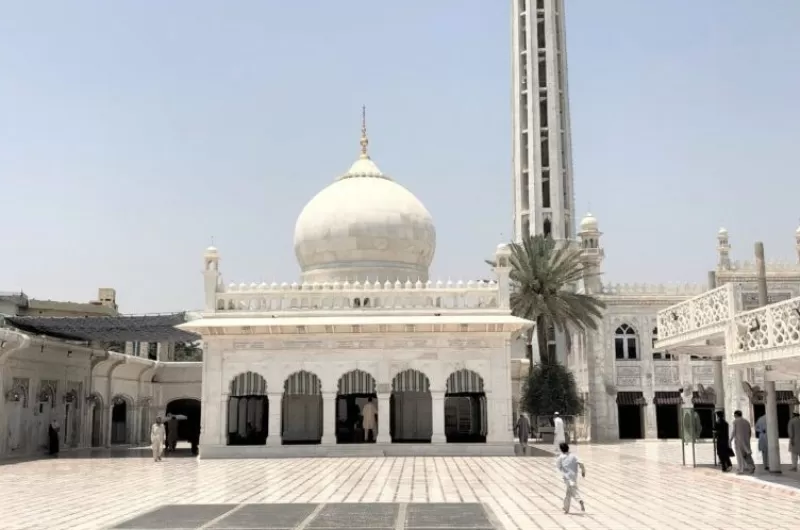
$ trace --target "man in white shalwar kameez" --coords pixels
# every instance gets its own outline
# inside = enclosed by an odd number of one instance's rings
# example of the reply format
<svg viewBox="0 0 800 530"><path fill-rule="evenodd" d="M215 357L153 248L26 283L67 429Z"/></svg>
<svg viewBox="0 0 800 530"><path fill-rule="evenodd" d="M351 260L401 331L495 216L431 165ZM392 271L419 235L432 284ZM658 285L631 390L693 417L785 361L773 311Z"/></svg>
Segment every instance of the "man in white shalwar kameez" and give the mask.
<svg viewBox="0 0 800 530"><path fill-rule="evenodd" d="M565 443L561 443L559 447L560 453L556 460L556 467L562 475L566 488L565 497L563 503L563 509L565 513L569 513L572 498L579 502L581 511L585 511L585 506L578 489L577 480L577 475L580 468L582 478L586 476L584 464L579 461L577 457L569 452L569 446Z"/></svg>
<svg viewBox="0 0 800 530"><path fill-rule="evenodd" d="M378 410L371 396L361 410L362 418L362 427L364 431L364 442L372 442L376 441L376 436L378 416Z"/></svg>
<svg viewBox="0 0 800 530"><path fill-rule="evenodd" d="M151 446L153 454L153 458L155 462L161 461L166 437L166 431L163 423L161 417L157 417L155 423L152 424L150 436L151 438Z"/></svg>
<svg viewBox="0 0 800 530"><path fill-rule="evenodd" d="M557 455L560 450L559 444L566 443L564 424L563 419L560 417L559 412L555 412L554 425L554 449Z"/></svg>

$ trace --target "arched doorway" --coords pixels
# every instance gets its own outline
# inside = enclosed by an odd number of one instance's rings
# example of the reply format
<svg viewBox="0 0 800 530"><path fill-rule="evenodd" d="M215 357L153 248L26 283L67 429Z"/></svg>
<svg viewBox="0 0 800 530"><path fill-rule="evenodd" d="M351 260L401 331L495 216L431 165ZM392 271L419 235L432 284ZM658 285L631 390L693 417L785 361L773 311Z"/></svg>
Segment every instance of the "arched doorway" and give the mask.
<svg viewBox="0 0 800 530"><path fill-rule="evenodd" d="M98 393L93 393L88 397L88 401L90 409L89 415L90 425L90 443L91 447L102 447L104 434L103 427L103 417L104 409L102 397Z"/></svg>
<svg viewBox="0 0 800 530"><path fill-rule="evenodd" d="M391 438L393 443L430 443L432 435L432 402L429 379L425 374L417 370L410 369L398 373L392 380L392 393L390 401L390 411Z"/></svg>
<svg viewBox="0 0 800 530"><path fill-rule="evenodd" d="M268 401L266 380L259 374L249 371L238 375L230 383L228 411L228 445L265 445L268 434Z"/></svg>
<svg viewBox="0 0 800 530"><path fill-rule="evenodd" d="M308 444L319 444L322 438L323 402L321 391L321 382L315 374L305 371L299 371L290 375L284 382L284 393L282 403L282 443L287 445Z"/></svg>
<svg viewBox="0 0 800 530"><path fill-rule="evenodd" d="M483 378L474 371L462 369L452 373L448 378L445 396L445 435L448 443L485 443L488 429L486 400Z"/></svg>
<svg viewBox="0 0 800 530"><path fill-rule="evenodd" d="M177 440L191 443L193 453L196 452L199 441L201 418L201 404L200 400L192 398L184 398L171 401L167 404L166 411L166 415L178 416L177 427Z"/></svg>
<svg viewBox="0 0 800 530"><path fill-rule="evenodd" d="M116 445L128 444L128 414L130 409L128 400L122 396L115 396L112 401L111 422L111 438L110 443Z"/></svg>
<svg viewBox="0 0 800 530"><path fill-rule="evenodd" d="M375 439L366 439L363 423L362 410L371 401L377 409L376 380L368 373L361 370L353 370L343 375L338 382L338 390L336 402L336 435L337 443L375 443Z"/></svg>

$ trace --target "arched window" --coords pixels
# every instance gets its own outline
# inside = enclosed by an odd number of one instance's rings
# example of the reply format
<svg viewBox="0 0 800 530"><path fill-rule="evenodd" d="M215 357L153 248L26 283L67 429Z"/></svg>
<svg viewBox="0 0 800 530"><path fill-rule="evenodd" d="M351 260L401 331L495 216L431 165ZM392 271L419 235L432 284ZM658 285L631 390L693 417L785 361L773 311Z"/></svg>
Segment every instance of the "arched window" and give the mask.
<svg viewBox="0 0 800 530"><path fill-rule="evenodd" d="M672 354L664 352L660 352L656 351L655 345L658 339L658 331L657 327L653 328L652 335L652 346L653 352L652 356L653 360L672 360Z"/></svg>
<svg viewBox="0 0 800 530"><path fill-rule="evenodd" d="M623 324L618 327L615 333L615 355L616 359L629 359L634 360L638 358L638 348L636 330L627 324Z"/></svg>

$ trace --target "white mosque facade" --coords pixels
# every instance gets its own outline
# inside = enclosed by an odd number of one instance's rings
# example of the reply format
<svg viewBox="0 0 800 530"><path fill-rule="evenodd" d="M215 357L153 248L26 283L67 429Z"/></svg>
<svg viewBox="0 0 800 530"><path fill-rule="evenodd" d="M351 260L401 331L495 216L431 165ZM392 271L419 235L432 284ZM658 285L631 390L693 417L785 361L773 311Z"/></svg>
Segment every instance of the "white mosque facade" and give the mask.
<svg viewBox="0 0 800 530"><path fill-rule="evenodd" d="M432 218L420 200L381 171L367 155L367 138L364 130L361 155L350 170L312 198L296 221L294 247L302 273L301 283L223 284L220 269L220 253L212 246L204 255L205 307L201 317L179 327L201 335L205 347L203 368L201 458L289 454L325 455L346 453L353 444L369 444L358 449L363 454L513 454L511 367L511 345L531 323L510 314L508 247L500 244L494 257L496 281L434 282L428 278L436 241ZM378 408L374 430L362 413L370 400Z"/></svg>

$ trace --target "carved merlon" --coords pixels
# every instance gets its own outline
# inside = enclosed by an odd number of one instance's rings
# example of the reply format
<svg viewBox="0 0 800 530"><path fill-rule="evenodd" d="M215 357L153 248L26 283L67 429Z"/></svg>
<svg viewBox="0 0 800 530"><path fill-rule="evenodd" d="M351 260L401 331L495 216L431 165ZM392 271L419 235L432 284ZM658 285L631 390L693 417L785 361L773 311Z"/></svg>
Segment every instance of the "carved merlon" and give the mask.
<svg viewBox="0 0 800 530"><path fill-rule="evenodd" d="M262 311L352 310L357 309L382 310L413 309L498 309L500 292L498 285L495 281L424 282L408 280L404 283L398 281L393 283L369 282L348 282L288 284L231 284L222 292L216 294L216 312L245 311L255 312Z"/></svg>

